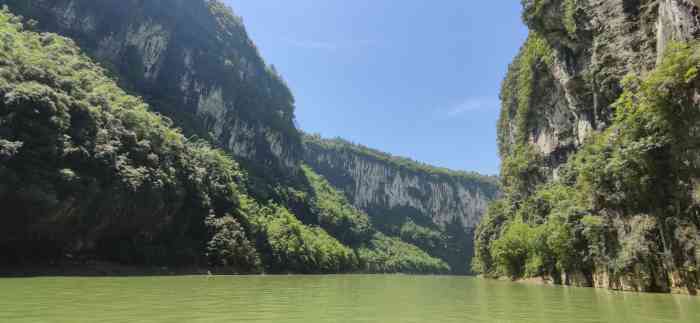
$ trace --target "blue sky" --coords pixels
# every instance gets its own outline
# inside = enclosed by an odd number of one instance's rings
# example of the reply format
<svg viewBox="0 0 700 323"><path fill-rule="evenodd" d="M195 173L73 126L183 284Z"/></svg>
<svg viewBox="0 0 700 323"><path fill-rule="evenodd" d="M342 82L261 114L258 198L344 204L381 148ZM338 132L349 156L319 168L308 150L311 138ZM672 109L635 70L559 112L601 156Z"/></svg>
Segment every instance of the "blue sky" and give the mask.
<svg viewBox="0 0 700 323"><path fill-rule="evenodd" d="M226 0L243 19L249 33L267 62L274 65L287 81L296 98L298 124L303 130L329 137L339 137L390 153L449 168L497 174L499 162L496 144L496 122L499 111L498 93L505 71L528 33L520 18L520 1L406 0Z"/></svg>

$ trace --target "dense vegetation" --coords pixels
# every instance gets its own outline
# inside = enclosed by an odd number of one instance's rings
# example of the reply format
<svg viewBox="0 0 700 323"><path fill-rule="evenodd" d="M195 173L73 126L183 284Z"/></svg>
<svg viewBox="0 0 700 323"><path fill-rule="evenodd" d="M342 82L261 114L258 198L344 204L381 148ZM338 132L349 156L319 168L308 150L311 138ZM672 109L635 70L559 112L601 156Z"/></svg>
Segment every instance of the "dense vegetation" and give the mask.
<svg viewBox="0 0 700 323"><path fill-rule="evenodd" d="M400 271L421 273L445 271L447 266L408 243L378 243L365 215L351 207L344 197L306 167L303 176L309 180L308 191L289 189L307 212L298 217L282 205L252 197L247 192L250 180L231 157L201 141L184 137L170 120L152 112L141 99L127 94L109 78L104 70L85 56L71 40L53 34L24 31L20 19L4 11L0 12L0 37L3 41L0 57L0 200L4 208L0 226L0 250L10 263L107 260L124 264L149 265L197 265L241 272L293 272ZM378 259L392 262L382 267Z"/></svg>
<svg viewBox="0 0 700 323"><path fill-rule="evenodd" d="M298 167L301 151L301 137L294 124L294 98L286 83L272 65L267 65L248 35L241 18L235 15L232 9L219 0L162 0L125 3L119 0L89 1L55 0L0 0L0 5L7 5L15 13L34 20L36 30L53 32L72 38L82 50L107 70L120 86L130 93L137 94L155 111L167 116L188 137L196 136L233 155L252 180L245 182L249 192L261 201L273 200L278 204L296 208L295 193L307 189ZM280 145L281 151L273 151L270 137Z"/></svg>
<svg viewBox="0 0 700 323"><path fill-rule="evenodd" d="M550 276L559 281L562 274L581 273L590 282L593 275L603 275L613 281L623 280L638 290L667 291L669 287L668 277L692 290L698 287L698 266L700 262L700 227L698 181L700 177L698 125L700 121L698 90L700 86L700 45L696 43L669 45L662 61L655 70L641 77L630 74L623 82L624 91L615 104L615 111L612 123L607 129L596 134L560 168L556 179L545 182L537 161L538 153L523 140L516 147L505 149L511 154L502 165L505 198L492 204L476 235L474 270L488 275L517 277ZM525 53L515 62L518 73L528 72L531 62ZM504 90L527 95L527 90L516 86ZM532 37L524 49L529 53ZM509 106L504 99L504 109Z"/></svg>
<svg viewBox="0 0 700 323"><path fill-rule="evenodd" d="M6 254L16 258L53 256L90 250L126 262L195 262L206 233L204 219L211 214L218 216L237 212L242 175L237 165L224 154L201 143L189 141L173 128L170 121L152 113L140 99L127 95L104 75L104 71L81 54L71 40L53 35L23 31L17 18L3 11L0 17L3 46L0 69L0 141L2 154L0 198L5 208L2 241Z"/></svg>
<svg viewBox="0 0 700 323"><path fill-rule="evenodd" d="M368 247L359 249L358 253L365 270L370 272L387 273L401 272L416 273L446 273L450 271L450 267L443 261L432 257L417 247L408 243L404 242L397 238L392 238L379 233L372 240Z"/></svg>

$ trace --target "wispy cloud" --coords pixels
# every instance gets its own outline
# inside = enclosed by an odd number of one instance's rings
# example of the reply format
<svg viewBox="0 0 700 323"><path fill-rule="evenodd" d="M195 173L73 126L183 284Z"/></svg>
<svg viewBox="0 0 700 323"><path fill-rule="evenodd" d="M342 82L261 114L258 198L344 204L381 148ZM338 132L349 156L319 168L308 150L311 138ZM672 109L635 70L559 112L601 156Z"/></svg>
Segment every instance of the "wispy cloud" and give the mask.
<svg viewBox="0 0 700 323"><path fill-rule="evenodd" d="M353 40L336 42L324 41L311 40L289 39L285 39L285 42L292 46L300 48L315 50L332 51L343 50L348 49L369 47L374 45L378 42L370 40Z"/></svg>
<svg viewBox="0 0 700 323"><path fill-rule="evenodd" d="M498 109L501 102L497 99L489 98L469 98L447 109L447 116L454 117L462 115L467 113L492 109Z"/></svg>

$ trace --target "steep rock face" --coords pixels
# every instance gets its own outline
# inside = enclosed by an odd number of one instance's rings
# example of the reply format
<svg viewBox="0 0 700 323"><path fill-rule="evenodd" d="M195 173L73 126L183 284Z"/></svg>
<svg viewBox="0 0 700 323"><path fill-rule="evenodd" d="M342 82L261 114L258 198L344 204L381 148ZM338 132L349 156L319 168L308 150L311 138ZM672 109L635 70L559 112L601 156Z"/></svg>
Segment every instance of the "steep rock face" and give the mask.
<svg viewBox="0 0 700 323"><path fill-rule="evenodd" d="M232 14L228 8L216 0L96 1L66 0L1 0L0 5L7 4L14 12L39 21L38 29L59 33L75 39L81 47L118 75L122 85L139 93L158 111L175 120L187 133L211 138L220 146L227 149L240 159L251 161L255 166L278 171L278 175L296 173L301 158L299 137L293 123L294 99L284 82L273 68L266 65L248 36L240 19Z"/></svg>
<svg viewBox="0 0 700 323"><path fill-rule="evenodd" d="M494 178L458 172L431 173L428 169L421 170L418 163L406 161L404 165L392 161L390 156L337 140L324 140L309 137L305 142L305 162L330 181L333 185L346 193L352 203L359 208L380 217L396 212L424 220L441 228L458 223L465 228L474 228L481 218L489 201L496 197L497 189Z"/></svg>
<svg viewBox="0 0 700 323"><path fill-rule="evenodd" d="M652 69L669 41L685 41L697 38L700 34L697 7L690 0L664 0L660 1L642 0L567 0L558 1L524 0L524 19L533 34L544 39L550 48L549 62L533 66L532 86L534 94L529 96L528 109L517 110L513 107L503 109L500 125L502 153L510 152L509 148L517 144L516 132L524 131L523 137L537 148L546 161L542 166L547 169L550 175L556 175L557 168L566 161L569 155L580 147L593 131L604 129L609 125L613 110L612 105L622 92L621 81L627 74L642 74ZM504 87L503 96L516 98L512 100L504 100L505 104L518 105L524 99L515 97L518 88L514 83ZM527 127L519 131L516 121L519 117L527 120ZM518 74L511 66L510 74ZM521 112L526 115L517 116Z"/></svg>
<svg viewBox="0 0 700 323"><path fill-rule="evenodd" d="M657 47L657 53L663 53L669 41L688 41L696 38L700 33L700 16L698 16L698 8L700 1L696 0L691 1L685 0L678 1L670 0L664 0L659 3L659 15L657 23L657 36L658 40Z"/></svg>
<svg viewBox="0 0 700 323"><path fill-rule="evenodd" d="M695 142L698 85L695 72L699 66L697 40L700 36L698 0L525 0L523 19L530 29L530 36L510 67L502 88L501 98L503 103L498 129L505 197L492 205L476 232L476 269L486 275L519 277L526 276L549 276L557 283L634 291L677 292L697 294L699 277L697 272L700 217L697 206L698 150L685 142ZM524 244L521 254L511 244Z"/></svg>

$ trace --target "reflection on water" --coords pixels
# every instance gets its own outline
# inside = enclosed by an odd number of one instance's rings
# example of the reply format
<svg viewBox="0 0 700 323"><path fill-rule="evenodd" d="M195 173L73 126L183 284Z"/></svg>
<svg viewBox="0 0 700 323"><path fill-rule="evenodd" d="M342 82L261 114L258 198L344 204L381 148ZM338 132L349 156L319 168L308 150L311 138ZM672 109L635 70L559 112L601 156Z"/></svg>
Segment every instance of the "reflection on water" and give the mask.
<svg viewBox="0 0 700 323"><path fill-rule="evenodd" d="M186 277L100 278L56 278L0 279L0 322L280 322L284 323L345 322L537 322L700 322L700 298L678 295L622 293L603 290L538 286L460 277L359 276L300 276Z"/></svg>

